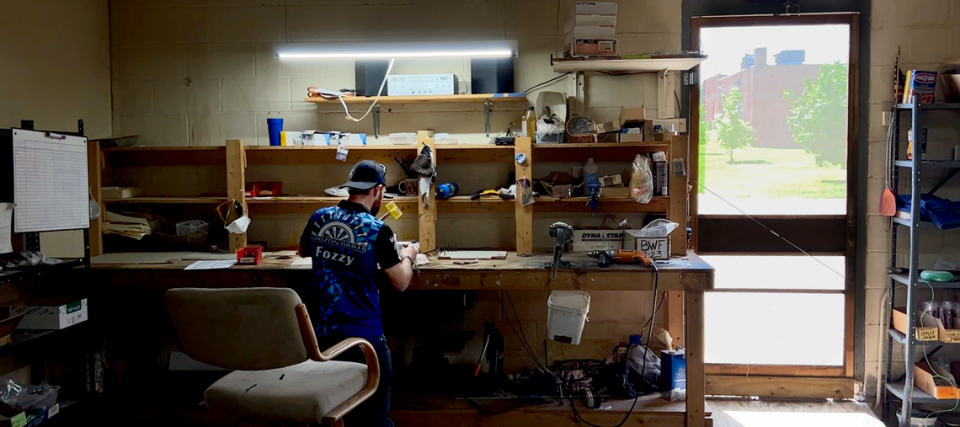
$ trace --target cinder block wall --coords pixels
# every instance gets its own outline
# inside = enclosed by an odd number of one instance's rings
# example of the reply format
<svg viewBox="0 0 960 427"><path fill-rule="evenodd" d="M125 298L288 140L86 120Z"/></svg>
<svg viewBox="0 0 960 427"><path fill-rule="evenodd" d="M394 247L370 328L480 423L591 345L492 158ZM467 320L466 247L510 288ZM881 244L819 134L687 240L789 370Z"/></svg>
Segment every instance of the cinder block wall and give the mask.
<svg viewBox="0 0 960 427"><path fill-rule="evenodd" d="M555 76L548 57L559 52L564 23L574 2L570 0L386 0L380 1L322 0L118 0L111 2L111 31L114 134L140 134L139 143L151 146L221 146L226 139L242 139L247 145L268 145L266 118L283 117L286 130L325 129L367 133L371 143L387 143L386 137L374 141L371 117L358 124L345 119L340 105L318 105L303 102L308 85L334 89L355 87L353 61L281 62L274 56L278 46L288 42L335 42L516 39L519 55L515 62L515 91L521 91ZM617 32L624 52L670 51L680 49L681 0L621 0ZM412 132L426 128L458 135L462 142L485 143L482 104L388 106L383 109L381 133ZM616 120L621 106L646 106L654 115L658 97L655 74L618 77L592 76L587 83L588 114L598 121ZM441 245L449 243L462 247L514 247L513 216L442 215L438 224ZM282 180L288 193L318 195L325 188L342 183L348 172L344 165L311 165L290 167L249 167L247 181ZM439 166L441 182L458 182L464 194L504 184L513 165L505 164L462 163ZM250 238L277 247L294 246L305 219L302 215L259 215L250 227ZM394 74L451 72L470 80L470 60L397 60ZM173 168L134 174L116 175L113 184L145 185L137 180L182 182ZM527 105L497 105L493 119L493 132L500 133L519 119ZM404 238L415 238L418 232L415 215L389 223ZM191 178L198 189L222 188L221 177L213 173ZM573 85L563 80L544 89L569 92ZM546 221L537 221L544 234L536 245L548 246ZM593 219L588 214L573 216L575 225L592 223ZM396 165L388 163L390 179L399 179L401 172ZM575 158L571 163L558 165L556 170L569 171L570 166L587 161ZM367 105L354 105L350 113L359 118ZM536 91L528 97L531 103L536 101Z"/></svg>
<svg viewBox="0 0 960 427"><path fill-rule="evenodd" d="M865 337L865 386L868 395L875 395L876 372L878 364L878 346L885 346L886 333L881 326L881 304L889 286L887 272L890 256L890 220L879 215L879 199L885 184L885 153L887 127L882 124L882 114L890 109L891 101L891 78L898 46L901 48L901 68L941 71L944 61L950 58L960 58L960 0L873 0L872 5L871 49L870 78L869 117L861 120L861 132L869 131L868 164L868 182L859 184L867 186L867 233ZM921 226L921 268L932 268L938 258L960 264L960 238L952 231L943 232L928 224ZM931 156L942 156L960 140L956 115L941 113L939 120L929 123L929 152ZM939 196L960 201L960 182L954 181L938 192ZM903 373L903 347L895 343L892 356L895 362L894 377ZM933 172L923 178L926 191L943 176L941 172ZM909 234L902 228L898 251L906 251ZM900 265L906 265L907 259L900 255ZM909 124L909 116L905 114L902 118ZM904 305L906 300L899 299L897 304Z"/></svg>

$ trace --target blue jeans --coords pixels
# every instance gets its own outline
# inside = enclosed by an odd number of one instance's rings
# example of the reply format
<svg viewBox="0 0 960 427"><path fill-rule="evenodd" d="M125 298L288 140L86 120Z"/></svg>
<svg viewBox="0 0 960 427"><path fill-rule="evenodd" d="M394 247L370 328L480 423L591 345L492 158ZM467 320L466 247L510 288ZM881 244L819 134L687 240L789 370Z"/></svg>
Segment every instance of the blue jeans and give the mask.
<svg viewBox="0 0 960 427"><path fill-rule="evenodd" d="M374 338L363 337L370 342L376 351L378 358L380 370L380 379L377 391L373 395L347 414L344 419L347 426L393 427L394 423L388 416L390 404L390 392L393 372L391 354L384 335ZM362 352L359 348L355 347L346 351L335 359L359 363L366 363ZM319 338L319 345L321 352L348 337L328 337Z"/></svg>

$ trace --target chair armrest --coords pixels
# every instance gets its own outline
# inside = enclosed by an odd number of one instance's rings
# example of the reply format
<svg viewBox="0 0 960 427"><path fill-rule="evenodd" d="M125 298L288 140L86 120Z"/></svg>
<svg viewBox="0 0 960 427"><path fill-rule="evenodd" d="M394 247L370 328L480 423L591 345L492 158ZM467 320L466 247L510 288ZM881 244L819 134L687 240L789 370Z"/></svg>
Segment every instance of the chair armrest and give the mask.
<svg viewBox="0 0 960 427"><path fill-rule="evenodd" d="M365 360L367 367L367 381L363 388L356 394L324 416L322 422L327 423L331 423L340 419L346 414L375 393L378 387L380 376L380 369L377 355L375 350L371 343L366 340L359 338L348 338L333 346L325 352L321 353L321 357L324 361L332 359L343 352L352 347L359 346L364 354Z"/></svg>
<svg viewBox="0 0 960 427"><path fill-rule="evenodd" d="M329 361L350 348L359 346L363 353L367 367L367 380L364 386L359 392L325 415L321 421L325 423L332 423L338 420L376 392L380 377L380 370L378 358L375 350L371 343L361 338L348 338L336 344L325 352L319 350L316 336L305 305L301 304L296 307L302 337L310 359L318 362Z"/></svg>

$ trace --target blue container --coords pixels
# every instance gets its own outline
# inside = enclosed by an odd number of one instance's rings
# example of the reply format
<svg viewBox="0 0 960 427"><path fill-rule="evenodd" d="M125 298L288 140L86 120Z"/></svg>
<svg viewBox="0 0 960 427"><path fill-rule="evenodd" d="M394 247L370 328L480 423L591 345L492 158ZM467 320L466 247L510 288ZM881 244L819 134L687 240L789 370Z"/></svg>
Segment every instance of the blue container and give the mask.
<svg viewBox="0 0 960 427"><path fill-rule="evenodd" d="M459 189L457 183L446 183L438 185L436 192L438 199L446 199L455 196L458 192Z"/></svg>
<svg viewBox="0 0 960 427"><path fill-rule="evenodd" d="M280 134L283 129L283 118L267 118L268 133L269 137L269 142L271 146L281 146Z"/></svg>
<svg viewBox="0 0 960 427"><path fill-rule="evenodd" d="M629 337L629 345L642 345L642 335L640 334L631 334Z"/></svg>

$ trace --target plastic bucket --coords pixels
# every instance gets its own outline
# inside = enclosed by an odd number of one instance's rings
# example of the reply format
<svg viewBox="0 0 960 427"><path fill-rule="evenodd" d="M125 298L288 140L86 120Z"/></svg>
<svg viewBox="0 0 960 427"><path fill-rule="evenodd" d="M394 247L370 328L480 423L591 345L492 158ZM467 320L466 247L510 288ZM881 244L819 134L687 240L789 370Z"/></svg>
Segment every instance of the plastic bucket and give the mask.
<svg viewBox="0 0 960 427"><path fill-rule="evenodd" d="M283 118L267 118L267 122L269 139L270 146L281 146L280 134L283 129Z"/></svg>
<svg viewBox="0 0 960 427"><path fill-rule="evenodd" d="M577 291L552 291L548 299L547 337L555 341L579 345L583 328L589 311L590 301L590 296L587 292Z"/></svg>

